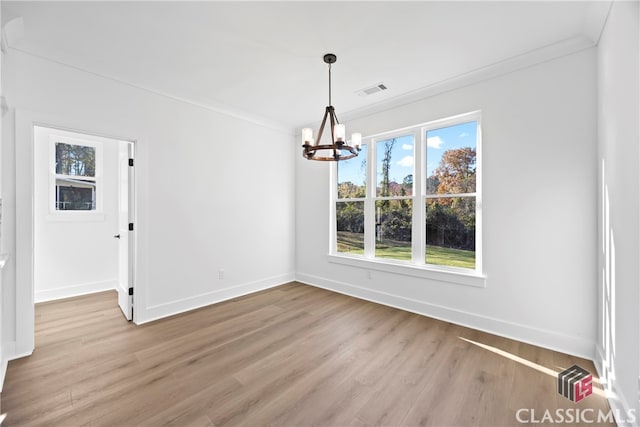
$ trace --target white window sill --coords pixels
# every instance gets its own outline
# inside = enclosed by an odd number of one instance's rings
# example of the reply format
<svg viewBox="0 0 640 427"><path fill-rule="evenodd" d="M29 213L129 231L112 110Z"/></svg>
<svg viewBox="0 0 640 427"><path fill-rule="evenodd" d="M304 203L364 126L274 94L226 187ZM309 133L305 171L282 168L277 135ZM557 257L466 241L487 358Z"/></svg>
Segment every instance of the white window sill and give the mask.
<svg viewBox="0 0 640 427"><path fill-rule="evenodd" d="M486 288L486 276L460 269L443 267L425 266L416 265L403 261L397 261L386 259L372 259L355 255L331 254L327 256L329 262L367 269L416 277L420 278L469 286L482 288Z"/></svg>

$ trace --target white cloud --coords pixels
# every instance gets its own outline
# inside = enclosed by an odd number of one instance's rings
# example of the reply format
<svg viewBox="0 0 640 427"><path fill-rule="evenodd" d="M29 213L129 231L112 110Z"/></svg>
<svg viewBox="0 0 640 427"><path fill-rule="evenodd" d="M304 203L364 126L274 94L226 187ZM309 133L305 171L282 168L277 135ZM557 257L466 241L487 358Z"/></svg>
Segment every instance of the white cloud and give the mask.
<svg viewBox="0 0 640 427"><path fill-rule="evenodd" d="M412 167L414 164L414 157L412 156L406 156L396 163L403 167Z"/></svg>
<svg viewBox="0 0 640 427"><path fill-rule="evenodd" d="M427 146L431 148L439 149L444 142L439 136L436 136L432 137L428 137L427 140Z"/></svg>
<svg viewBox="0 0 640 427"><path fill-rule="evenodd" d="M403 144L402 147L403 150L408 150L406 151L413 150L413 145L411 144Z"/></svg>
<svg viewBox="0 0 640 427"><path fill-rule="evenodd" d="M459 136L460 138L464 138L469 136L469 133L465 132L462 132Z"/></svg>

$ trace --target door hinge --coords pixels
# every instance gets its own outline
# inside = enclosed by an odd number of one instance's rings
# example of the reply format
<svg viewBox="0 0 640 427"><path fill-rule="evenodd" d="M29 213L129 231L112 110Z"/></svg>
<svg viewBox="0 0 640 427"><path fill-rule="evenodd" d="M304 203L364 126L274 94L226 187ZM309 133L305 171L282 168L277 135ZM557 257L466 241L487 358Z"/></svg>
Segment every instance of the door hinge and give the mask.
<svg viewBox="0 0 640 427"><path fill-rule="evenodd" d="M128 290L128 295L132 296L133 294L134 296L134 288L130 287Z"/></svg>
<svg viewBox="0 0 640 427"><path fill-rule="evenodd" d="M133 231L134 229L134 223L129 223L128 229L130 230L128 231Z"/></svg>
<svg viewBox="0 0 640 427"><path fill-rule="evenodd" d="M134 165L134 160L133 158L129 158L128 160L130 168L131 167L135 166Z"/></svg>

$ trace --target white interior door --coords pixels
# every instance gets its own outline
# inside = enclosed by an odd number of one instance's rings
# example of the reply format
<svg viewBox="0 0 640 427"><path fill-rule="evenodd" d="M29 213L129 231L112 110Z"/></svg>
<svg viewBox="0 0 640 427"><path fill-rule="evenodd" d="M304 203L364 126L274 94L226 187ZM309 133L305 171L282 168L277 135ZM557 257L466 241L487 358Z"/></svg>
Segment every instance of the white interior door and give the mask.
<svg viewBox="0 0 640 427"><path fill-rule="evenodd" d="M133 195L133 167L130 166L129 159L133 159L132 143L120 142L119 151L119 197L118 234L115 236L118 240L118 303L126 319L133 320L133 269L132 256L134 252L132 249L133 243L133 230L131 230L129 224L133 225L132 216L133 205L132 201Z"/></svg>

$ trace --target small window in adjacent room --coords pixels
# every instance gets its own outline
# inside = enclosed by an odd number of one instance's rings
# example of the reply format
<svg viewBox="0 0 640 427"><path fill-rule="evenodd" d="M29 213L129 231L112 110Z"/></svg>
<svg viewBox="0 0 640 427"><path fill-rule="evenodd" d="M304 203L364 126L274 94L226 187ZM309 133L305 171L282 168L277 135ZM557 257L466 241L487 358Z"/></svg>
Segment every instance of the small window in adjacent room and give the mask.
<svg viewBox="0 0 640 427"><path fill-rule="evenodd" d="M81 141L52 135L51 140L52 194L51 193L52 211L96 211L100 209L99 203L100 181L100 147L96 142Z"/></svg>

